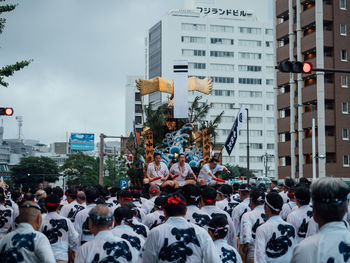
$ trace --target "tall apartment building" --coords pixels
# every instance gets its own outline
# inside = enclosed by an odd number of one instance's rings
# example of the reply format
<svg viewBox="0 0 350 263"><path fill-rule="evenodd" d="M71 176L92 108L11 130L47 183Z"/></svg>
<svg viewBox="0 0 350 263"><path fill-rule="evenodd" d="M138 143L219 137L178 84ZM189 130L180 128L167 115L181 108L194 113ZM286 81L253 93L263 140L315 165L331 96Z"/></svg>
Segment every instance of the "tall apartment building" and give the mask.
<svg viewBox="0 0 350 263"><path fill-rule="evenodd" d="M141 98L140 93L137 88L135 82L138 78L144 78L140 76L127 76L127 79L125 89L125 132L126 132L124 136L128 137L133 130L133 122L135 122L135 128L137 132L141 131L143 125L143 121L142 112L143 102L145 103L145 99Z"/></svg>
<svg viewBox="0 0 350 263"><path fill-rule="evenodd" d="M241 105L249 109L250 121L250 169L258 176L265 176L263 154L274 155L275 138L274 111L274 43L272 19L261 20L258 16L264 13L268 17L264 9L259 9L258 5L264 4L268 6L268 1L258 1L255 8L253 1L249 3L232 3L232 1L197 0L192 2L187 1L186 9L170 10L160 21L150 28L146 42L146 75L148 79L160 76L168 80L173 80L173 69L172 64L174 60L189 60L189 76L195 76L199 78L211 77L213 81L213 89L210 95L204 95L194 91L189 94L189 104L193 101L196 95L202 96L202 101L208 101L212 106L206 120L212 120L224 110L222 121L217 130L218 136L215 142L223 145L229 133L235 118ZM223 163L245 167L247 162L246 137L247 131L244 127L230 156L223 150ZM168 94L160 93L149 94L149 100L153 105L158 106L165 102ZM275 177L274 157L270 157L268 164L268 176Z"/></svg>
<svg viewBox="0 0 350 263"><path fill-rule="evenodd" d="M350 96L349 81L350 75L342 73L313 73L308 75L298 74L277 73L277 83L278 89L277 102L278 118L277 122L278 138L278 155L279 159L278 172L281 179L288 176L297 177L312 177L312 136L311 121L313 107L316 120L316 156L317 175L321 177L326 176L333 176L345 178L350 176L350 143L349 139L350 121L349 108ZM301 61L311 62L316 68L350 69L350 0L276 0L276 15L277 63L290 58ZM305 106L310 104L314 106Z"/></svg>

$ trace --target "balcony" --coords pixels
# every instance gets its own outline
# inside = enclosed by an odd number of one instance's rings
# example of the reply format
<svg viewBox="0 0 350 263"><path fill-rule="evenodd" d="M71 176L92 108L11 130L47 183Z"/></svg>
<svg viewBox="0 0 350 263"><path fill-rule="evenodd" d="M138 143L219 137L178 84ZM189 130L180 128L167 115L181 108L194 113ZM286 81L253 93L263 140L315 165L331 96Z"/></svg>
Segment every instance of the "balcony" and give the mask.
<svg viewBox="0 0 350 263"><path fill-rule="evenodd" d="M303 167L303 176L307 178L312 178L313 174L312 175L313 171L312 163L310 164L304 164ZM318 173L318 169L317 160L316 163L316 176Z"/></svg>
<svg viewBox="0 0 350 263"><path fill-rule="evenodd" d="M314 32L310 34L305 36L301 39L301 52L303 53L305 52L316 48L316 32ZM324 46L329 47L333 47L333 32L331 31L324 31ZM294 50L295 52L297 51L295 50Z"/></svg>
<svg viewBox="0 0 350 263"><path fill-rule="evenodd" d="M290 141L286 141L288 142L279 142L278 145L278 156L290 156L291 154Z"/></svg>
<svg viewBox="0 0 350 263"><path fill-rule="evenodd" d="M278 133L280 133L289 132L290 130L290 117L285 117L287 118L281 118L277 120Z"/></svg>
<svg viewBox="0 0 350 263"><path fill-rule="evenodd" d="M325 110L325 125L328 126L335 126L335 111L333 110ZM305 112L304 111L302 119L303 118L302 122L303 128L310 128L312 123L312 113L311 111L309 112ZM315 118L316 126L318 125L317 122L317 111L315 111Z"/></svg>
<svg viewBox="0 0 350 263"><path fill-rule="evenodd" d="M315 6L313 7L308 9L301 13L301 27L303 28L311 24L315 23ZM328 5L324 4L323 7L323 14L324 20L329 21L333 21L333 10L331 5ZM288 4L287 7L288 9Z"/></svg>
<svg viewBox="0 0 350 263"><path fill-rule="evenodd" d="M288 84L289 82L290 74L288 73L277 72L277 85L280 86L285 85L283 84Z"/></svg>
<svg viewBox="0 0 350 263"><path fill-rule="evenodd" d="M289 44L286 45L278 48L277 49L277 61L282 61L289 58Z"/></svg>
<svg viewBox="0 0 350 263"><path fill-rule="evenodd" d="M291 176L291 167L290 165L288 166L278 166L278 179L283 179Z"/></svg>
<svg viewBox="0 0 350 263"><path fill-rule="evenodd" d="M324 57L324 68L333 68L334 63L332 62L334 62L334 58L332 57ZM309 62L312 63L313 67L317 67L316 61L316 57L314 57L314 58L306 60L305 61L305 62ZM307 75L303 75L304 78Z"/></svg>
<svg viewBox="0 0 350 263"><path fill-rule="evenodd" d="M288 12L288 0L277 0L276 3L276 16L278 16L286 12L287 10Z"/></svg>
<svg viewBox="0 0 350 263"><path fill-rule="evenodd" d="M317 98L317 84L312 85L308 86L307 86L302 89L302 102L303 104L306 103L313 101L315 101ZM334 99L334 85L325 83L325 99Z"/></svg>
<svg viewBox="0 0 350 263"><path fill-rule="evenodd" d="M280 109L285 108L290 106L290 94L289 92L287 93L281 94L277 96L277 109Z"/></svg>
<svg viewBox="0 0 350 263"><path fill-rule="evenodd" d="M276 28L276 39L282 39L280 38L288 36L289 30L289 22L288 20L282 23L277 25Z"/></svg>

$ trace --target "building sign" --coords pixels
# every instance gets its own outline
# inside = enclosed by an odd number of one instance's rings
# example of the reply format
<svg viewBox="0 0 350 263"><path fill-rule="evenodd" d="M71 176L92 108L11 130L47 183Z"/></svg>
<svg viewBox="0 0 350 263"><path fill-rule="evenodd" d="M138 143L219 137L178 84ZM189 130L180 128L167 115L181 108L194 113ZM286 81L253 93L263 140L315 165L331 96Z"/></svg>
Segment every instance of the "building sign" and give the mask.
<svg viewBox="0 0 350 263"><path fill-rule="evenodd" d="M203 149L203 162L205 163L209 163L210 159L210 133L209 135L208 130L207 128L202 131L202 133Z"/></svg>
<svg viewBox="0 0 350 263"><path fill-rule="evenodd" d="M197 7L195 8L201 12L199 13L202 13L206 15L210 14L224 16L234 16L238 17L239 16L244 16L251 15L251 13L243 10L233 9L212 8L206 7Z"/></svg>
<svg viewBox="0 0 350 263"><path fill-rule="evenodd" d="M146 155L146 163L147 165L153 161L153 133L150 129L146 131L145 135L145 139L146 151L145 149Z"/></svg>
<svg viewBox="0 0 350 263"><path fill-rule="evenodd" d="M94 149L94 134L78 133L71 133L71 138L70 146L71 150L89 151L93 151Z"/></svg>
<svg viewBox="0 0 350 263"><path fill-rule="evenodd" d="M184 60L175 60L174 62L173 60L174 86L174 118L188 118L188 61Z"/></svg>
<svg viewBox="0 0 350 263"><path fill-rule="evenodd" d="M130 187L129 186L129 180L127 179L120 179L120 187L121 189L126 188Z"/></svg>

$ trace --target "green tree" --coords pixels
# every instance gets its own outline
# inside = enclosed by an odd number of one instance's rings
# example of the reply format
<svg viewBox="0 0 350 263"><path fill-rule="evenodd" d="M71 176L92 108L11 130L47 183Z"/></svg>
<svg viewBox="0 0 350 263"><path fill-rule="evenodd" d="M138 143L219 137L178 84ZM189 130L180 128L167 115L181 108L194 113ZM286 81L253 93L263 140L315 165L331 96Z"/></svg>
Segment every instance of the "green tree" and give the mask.
<svg viewBox="0 0 350 263"><path fill-rule="evenodd" d="M225 180L237 178L240 176L242 177L246 177L247 168L241 167L237 165L234 166L229 164L225 164L226 168L230 171L230 174L227 174L224 170L222 173L222 178ZM249 173L251 178L255 175L250 171L250 173Z"/></svg>
<svg viewBox="0 0 350 263"><path fill-rule="evenodd" d="M129 179L127 175L127 172L128 168L126 164L126 159L122 156L117 157L115 164L113 157L108 156L105 162L105 171L108 171L109 175L104 177L104 185L111 186L120 186L120 180L123 179Z"/></svg>
<svg viewBox="0 0 350 263"><path fill-rule="evenodd" d="M36 185L43 182L43 181L54 182L58 180L59 174L58 175L59 170L56 162L51 159L47 157L35 157L31 156L29 157L23 157L20 162L20 163L12 167L11 172L12 170L12 178L15 184L18 185L23 184Z"/></svg>
<svg viewBox="0 0 350 263"><path fill-rule="evenodd" d="M66 176L67 182L69 186L90 186L97 185L98 183L99 159L86 155L81 152L75 154L71 154L62 167L62 170Z"/></svg>
<svg viewBox="0 0 350 263"><path fill-rule="evenodd" d="M31 60L23 60L25 61L16 62L15 64L11 65L7 65L0 68L0 85L6 87L8 87L8 83L4 81L4 77L9 77L13 75L15 71L18 71L27 66L33 61ZM0 15L4 13L13 11L16 7L16 5L12 4L8 4L4 5L0 5ZM6 20L5 18L1 17L0 18L0 34L2 33L5 26ZM0 0L0 2L6 1L4 0Z"/></svg>

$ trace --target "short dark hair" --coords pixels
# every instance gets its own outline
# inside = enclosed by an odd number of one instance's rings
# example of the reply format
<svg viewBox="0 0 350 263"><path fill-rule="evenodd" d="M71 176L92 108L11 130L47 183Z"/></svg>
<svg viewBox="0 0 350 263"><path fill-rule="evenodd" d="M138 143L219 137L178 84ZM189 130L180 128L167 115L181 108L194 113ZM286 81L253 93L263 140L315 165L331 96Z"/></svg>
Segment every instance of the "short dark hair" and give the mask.
<svg viewBox="0 0 350 263"><path fill-rule="evenodd" d="M182 216L186 214L186 199L181 195L183 194L171 194L173 195L169 195L166 202L164 206L164 210L167 216L169 217L178 216Z"/></svg>
<svg viewBox="0 0 350 263"><path fill-rule="evenodd" d="M33 193L29 192L28 192L24 194L24 196L23 200L26 201L34 201L34 197L35 198Z"/></svg>
<svg viewBox="0 0 350 263"><path fill-rule="evenodd" d="M198 205L201 194L201 190L199 186L194 184L188 184L183 186L181 191L182 191L183 196L185 197L187 201L187 205Z"/></svg>
<svg viewBox="0 0 350 263"><path fill-rule="evenodd" d="M291 178L285 178L284 185L285 186L288 188L293 187L295 184L294 180Z"/></svg>
<svg viewBox="0 0 350 263"><path fill-rule="evenodd" d="M212 157L209 162L209 163L213 163L214 162L218 163L219 161L217 158L213 157Z"/></svg>
<svg viewBox="0 0 350 263"><path fill-rule="evenodd" d="M53 212L57 210L57 209L60 205L60 197L54 194L53 194L46 196L45 204L46 210L49 212Z"/></svg>
<svg viewBox="0 0 350 263"><path fill-rule="evenodd" d="M70 197L74 200L77 198L77 190L74 188L70 188L66 191L65 195L69 196Z"/></svg>
<svg viewBox="0 0 350 263"><path fill-rule="evenodd" d="M221 239L225 238L228 232L228 221L226 217L222 216L214 216L209 222L208 227L209 225L208 230L213 234L215 238L220 239Z"/></svg>
<svg viewBox="0 0 350 263"><path fill-rule="evenodd" d="M304 186L300 186L295 189L295 197L298 202L303 206L304 205L306 205L310 203L310 192L309 188L303 187Z"/></svg>
<svg viewBox="0 0 350 263"><path fill-rule="evenodd" d="M114 212L114 217L117 224L121 224L121 223L123 220L127 222L131 223L133 218L133 211L130 209L124 206L120 207L118 207Z"/></svg>
<svg viewBox="0 0 350 263"><path fill-rule="evenodd" d="M167 201L167 197L162 196L158 196L155 200L154 202L154 206L158 208L157 209L161 210L161 208L162 210Z"/></svg>
<svg viewBox="0 0 350 263"><path fill-rule="evenodd" d="M207 186L202 189L201 197L204 203L207 204L212 205L216 203L217 193L216 189L212 187L208 186Z"/></svg>
<svg viewBox="0 0 350 263"><path fill-rule="evenodd" d="M250 197L253 203L257 205L263 204L265 200L265 193L262 189L258 188L253 188L250 193Z"/></svg>
<svg viewBox="0 0 350 263"><path fill-rule="evenodd" d="M279 215L282 209L283 204L283 200L280 194L273 192L271 192L267 194L265 200L265 205L270 209L271 213L275 215Z"/></svg>
<svg viewBox="0 0 350 263"><path fill-rule="evenodd" d="M63 189L60 187L58 186L53 189L52 190L52 194L54 194L58 196L60 198L62 198L64 194Z"/></svg>
<svg viewBox="0 0 350 263"><path fill-rule="evenodd" d="M86 202L89 203L95 203L97 202L100 195L98 189L94 187L88 187L85 191L86 198Z"/></svg>
<svg viewBox="0 0 350 263"><path fill-rule="evenodd" d="M154 152L153 157L153 158L157 158L155 157L159 156L161 157L161 154L158 152Z"/></svg>

